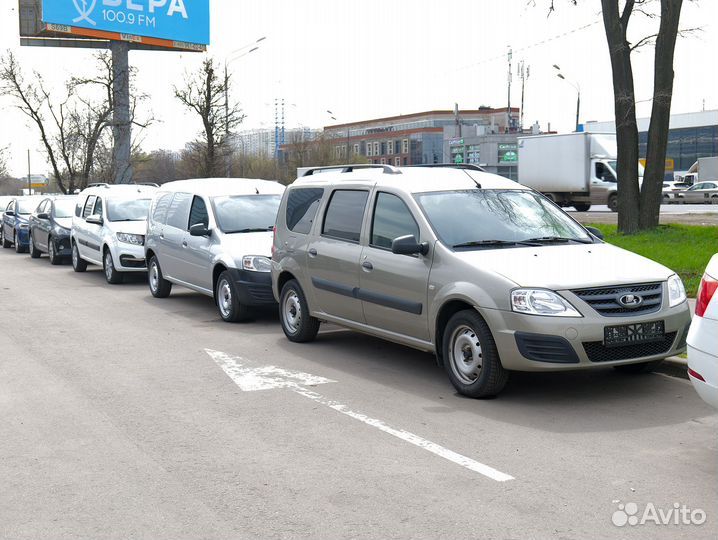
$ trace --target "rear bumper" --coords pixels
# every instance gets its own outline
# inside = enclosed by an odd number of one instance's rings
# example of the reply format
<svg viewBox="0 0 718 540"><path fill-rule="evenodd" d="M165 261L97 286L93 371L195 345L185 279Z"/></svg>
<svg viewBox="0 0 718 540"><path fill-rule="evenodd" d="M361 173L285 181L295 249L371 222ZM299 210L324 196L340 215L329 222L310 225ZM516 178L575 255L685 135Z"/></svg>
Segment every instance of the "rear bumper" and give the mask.
<svg viewBox="0 0 718 540"><path fill-rule="evenodd" d="M716 343L718 343L718 321L695 316L688 337L688 367L703 377L705 381L700 380L692 376L688 376L697 392L703 400L718 409L718 355L716 349Z"/></svg>
<svg viewBox="0 0 718 540"><path fill-rule="evenodd" d="M235 269L228 269L232 278L239 297L240 304L252 306L272 306L277 304L272 291L271 272L257 272Z"/></svg>

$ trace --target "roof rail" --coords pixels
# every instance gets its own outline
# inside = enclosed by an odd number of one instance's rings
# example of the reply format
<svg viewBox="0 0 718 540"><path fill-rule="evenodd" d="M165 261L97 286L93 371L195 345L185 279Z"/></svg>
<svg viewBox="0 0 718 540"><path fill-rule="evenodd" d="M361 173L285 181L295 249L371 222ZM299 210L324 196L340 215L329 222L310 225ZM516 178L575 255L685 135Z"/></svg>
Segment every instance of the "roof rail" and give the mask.
<svg viewBox="0 0 718 540"><path fill-rule="evenodd" d="M154 187L158 188L161 186L157 183L151 182L139 182L141 183L136 183L136 185L143 186Z"/></svg>
<svg viewBox="0 0 718 540"><path fill-rule="evenodd" d="M90 183L86 186L87 188L100 187L108 187L109 185L108 183L100 182L96 183Z"/></svg>
<svg viewBox="0 0 718 540"><path fill-rule="evenodd" d="M465 163L461 164L445 163L440 163L438 164L423 164L409 165L409 167L439 168L452 168L466 170L471 170L483 172L487 172L484 168L478 165L474 164L469 164Z"/></svg>
<svg viewBox="0 0 718 540"><path fill-rule="evenodd" d="M336 171L345 173L360 169L376 169L380 168L383 169L384 174L401 174L400 170L390 165L382 164L349 164L347 165L338 165L314 167L310 167L305 170L301 171L300 177L310 176L317 172L328 171Z"/></svg>

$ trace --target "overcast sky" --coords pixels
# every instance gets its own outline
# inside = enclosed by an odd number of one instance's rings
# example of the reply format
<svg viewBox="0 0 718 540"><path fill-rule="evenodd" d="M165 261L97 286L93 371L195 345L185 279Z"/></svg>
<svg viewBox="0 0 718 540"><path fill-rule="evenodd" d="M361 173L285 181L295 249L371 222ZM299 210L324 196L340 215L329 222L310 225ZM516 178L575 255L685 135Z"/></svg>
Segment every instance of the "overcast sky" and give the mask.
<svg viewBox="0 0 718 540"><path fill-rule="evenodd" d="M567 0L555 0L557 10L547 18L548 0L362 0L211 0L211 43L207 54L223 60L236 50L266 35L258 50L229 64L235 80L234 93L247 115L243 128L274 127L274 98L284 98L286 127L301 125L313 127L435 109L474 108L483 105L504 108L507 104L507 47L513 47L512 107L520 104L521 90L515 66L521 59L531 69L525 92L525 126L538 121L544 130L572 131L575 119L576 90L557 77L552 65L558 63L567 78L581 87L581 120L611 120L614 114L610 65L598 0L580 0L576 7ZM718 98L715 54L718 49L718 0L684 1L681 28L703 28L697 35L677 41L672 112L692 112L718 108ZM131 51L130 63L138 69L138 89L151 95L153 113L160 121L146 132L143 149L179 149L201 129L198 118L184 111L172 95L172 85L181 84L186 71L196 69L204 56L200 53L149 52ZM73 73L87 73L94 64L91 51L18 46L17 0L0 0L0 50L13 49L25 69L38 71L57 88ZM36 130L13 108L11 99L0 96L0 147L9 145L11 174L27 175L26 152L30 148L34 173L48 172ZM651 114L653 49L647 46L633 55L638 117ZM630 35L635 41L656 31L658 22L634 13ZM325 110L333 111L336 123Z"/></svg>

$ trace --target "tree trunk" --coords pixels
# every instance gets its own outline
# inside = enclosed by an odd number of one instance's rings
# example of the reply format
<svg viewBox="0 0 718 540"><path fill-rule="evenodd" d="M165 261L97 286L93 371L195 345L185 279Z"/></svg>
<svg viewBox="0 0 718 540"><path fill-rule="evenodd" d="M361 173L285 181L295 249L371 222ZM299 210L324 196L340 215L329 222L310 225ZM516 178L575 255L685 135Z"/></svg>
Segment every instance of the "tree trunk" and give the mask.
<svg viewBox="0 0 718 540"><path fill-rule="evenodd" d="M647 144L646 167L640 197L639 228L643 230L657 227L659 223L660 206L662 199L662 188L665 172L665 161L667 145L674 74L673 69L674 50L677 37L682 0L661 0L661 17L659 31L656 42L654 66L654 87L652 109Z"/></svg>
<svg viewBox="0 0 718 540"><path fill-rule="evenodd" d="M618 202L618 231L629 235L638 231L639 225L638 142L638 134L635 107L635 96L630 55L631 50L626 38L626 32L634 1L627 0L622 14L619 14L618 0L601 0L604 22L611 62L614 93L614 100L618 154L617 158Z"/></svg>

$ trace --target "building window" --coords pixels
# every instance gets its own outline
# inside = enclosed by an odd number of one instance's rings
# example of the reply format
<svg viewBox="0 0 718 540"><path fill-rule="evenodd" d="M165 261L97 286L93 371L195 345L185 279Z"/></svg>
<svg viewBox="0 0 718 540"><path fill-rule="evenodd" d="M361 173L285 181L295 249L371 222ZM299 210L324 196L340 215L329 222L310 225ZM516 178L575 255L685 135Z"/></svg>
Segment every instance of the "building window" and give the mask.
<svg viewBox="0 0 718 540"><path fill-rule="evenodd" d="M403 160L403 164L404 166L408 165L408 158L404 157Z"/></svg>
<svg viewBox="0 0 718 540"><path fill-rule="evenodd" d="M366 154L369 158L370 157L373 155L372 150L372 144L371 142L367 142L366 145Z"/></svg>
<svg viewBox="0 0 718 540"><path fill-rule="evenodd" d="M394 157L394 165L397 167L401 166L401 159L400 157L396 157L395 159Z"/></svg>
<svg viewBox="0 0 718 540"><path fill-rule="evenodd" d="M337 159L341 158L342 152L342 147L340 146L336 146L335 149L335 156Z"/></svg>
<svg viewBox="0 0 718 540"><path fill-rule="evenodd" d="M391 155L394 154L394 141L388 141L387 146L387 154Z"/></svg>
<svg viewBox="0 0 718 540"><path fill-rule="evenodd" d="M407 153L409 152L409 140L407 139L403 139L402 142L402 153L406 154Z"/></svg>
<svg viewBox="0 0 718 540"><path fill-rule="evenodd" d="M380 147L379 142L374 142L373 145L373 149L374 155L380 155Z"/></svg>
<svg viewBox="0 0 718 540"><path fill-rule="evenodd" d="M359 144L354 144L353 147L353 151L354 155L358 155L359 153Z"/></svg>
<svg viewBox="0 0 718 540"><path fill-rule="evenodd" d="M386 158L382 157L380 160L380 164L385 165L386 163Z"/></svg>

